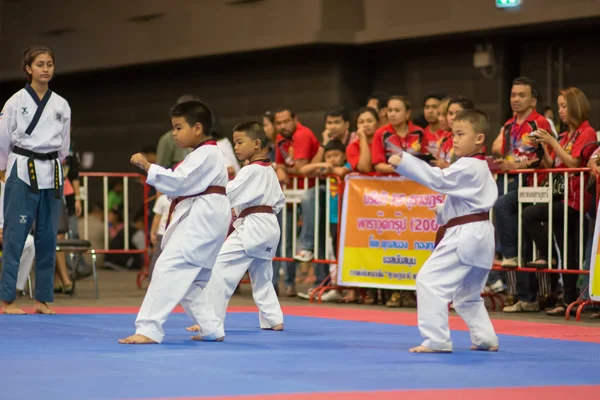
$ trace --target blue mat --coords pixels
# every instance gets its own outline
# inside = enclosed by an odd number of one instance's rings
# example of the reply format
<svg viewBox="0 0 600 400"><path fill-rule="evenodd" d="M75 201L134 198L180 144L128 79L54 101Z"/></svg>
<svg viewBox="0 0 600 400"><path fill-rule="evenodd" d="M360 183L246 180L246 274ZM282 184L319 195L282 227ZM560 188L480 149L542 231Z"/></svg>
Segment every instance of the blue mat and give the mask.
<svg viewBox="0 0 600 400"><path fill-rule="evenodd" d="M166 339L162 345L119 345L117 339L133 334L135 315L114 315L0 316L0 400L43 399L47 400L90 399L142 399L193 396L241 395L310 392L453 388L540 386L597 384L600 380L600 346L595 344L511 336L500 336L501 351L495 354L469 351L470 340L467 332L453 332L455 354L409 354L406 349L421 342L416 327L286 316L284 333L258 330L257 314L233 313L228 315L226 340L222 343L194 342L184 328L190 324L186 314L173 314L165 325Z"/></svg>

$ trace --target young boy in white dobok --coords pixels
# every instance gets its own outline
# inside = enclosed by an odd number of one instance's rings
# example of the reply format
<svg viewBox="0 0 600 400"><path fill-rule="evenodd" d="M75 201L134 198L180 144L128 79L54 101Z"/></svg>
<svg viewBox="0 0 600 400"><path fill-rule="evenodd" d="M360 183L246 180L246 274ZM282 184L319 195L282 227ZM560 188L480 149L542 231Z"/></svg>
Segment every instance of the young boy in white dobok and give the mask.
<svg viewBox="0 0 600 400"><path fill-rule="evenodd" d="M453 302L454 308L470 329L472 350L498 351L498 340L481 296L493 262L495 250L494 229L488 215L498 196L497 186L490 171L482 151L486 135L489 131L489 121L484 112L477 110L463 110L455 119L453 129L453 143L455 155L460 159L444 170L432 166L407 153L391 156L388 162L398 173L446 196L445 202L437 207L436 216L440 228L436 237L436 247L417 275L418 324L421 335L425 340L421 345L409 350L416 353L453 352L448 323L448 303Z"/></svg>
<svg viewBox="0 0 600 400"><path fill-rule="evenodd" d="M186 101L175 105L171 110L174 140L181 147L194 149L180 164L171 170L149 163L141 153L133 155L130 162L147 171L147 183L172 199L162 244L162 252L155 265L151 282L136 320L136 334L118 341L124 344L150 344L161 343L164 337L163 325L172 310L180 303L189 316L202 327L199 335L193 339L212 341L223 341L225 336L222 321L217 318L204 290L209 279L218 254L226 238L231 214L231 207L226 196L227 172L222 154L211 135L212 116L208 107L199 101Z"/></svg>
<svg viewBox="0 0 600 400"><path fill-rule="evenodd" d="M269 150L267 136L261 124L254 121L238 124L233 131L233 140L235 153L239 160L248 162L227 185L227 195L237 217L233 225L234 230L228 237L219 254L210 280L206 288L209 300L214 307L216 315L221 321L225 321L227 305L236 288L247 270L250 275L253 297L259 309L260 329L283 331L283 314L272 282L273 274L272 260L275 254L280 238L280 230L276 216L285 204L285 199L271 161L267 157ZM188 327L188 331L198 331L199 325Z"/></svg>

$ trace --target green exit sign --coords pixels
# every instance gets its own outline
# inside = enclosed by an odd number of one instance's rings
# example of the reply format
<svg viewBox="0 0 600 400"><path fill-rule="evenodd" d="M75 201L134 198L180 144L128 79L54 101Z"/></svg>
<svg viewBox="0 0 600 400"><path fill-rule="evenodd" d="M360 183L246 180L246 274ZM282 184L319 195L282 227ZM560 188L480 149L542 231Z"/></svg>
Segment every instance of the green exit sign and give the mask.
<svg viewBox="0 0 600 400"><path fill-rule="evenodd" d="M496 7L499 8L504 8L519 7L521 3L521 0L495 0L496 2Z"/></svg>

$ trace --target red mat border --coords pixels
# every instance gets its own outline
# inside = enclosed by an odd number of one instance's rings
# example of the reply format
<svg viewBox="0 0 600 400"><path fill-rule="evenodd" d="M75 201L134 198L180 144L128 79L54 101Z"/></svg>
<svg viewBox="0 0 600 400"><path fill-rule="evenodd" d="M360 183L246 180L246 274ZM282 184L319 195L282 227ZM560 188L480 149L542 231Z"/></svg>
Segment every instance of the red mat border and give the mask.
<svg viewBox="0 0 600 400"><path fill-rule="evenodd" d="M277 399L296 400L306 399L315 400L363 400L367 398L371 400L394 400L412 398L422 400L507 400L543 400L563 398L588 398L595 394L600 394L600 385L591 385L589 386L569 386L494 388L454 389L399 390L389 391L353 392L292 393L264 395L252 395L205 397L187 397L148 399L141 400L263 400L273 400Z"/></svg>
<svg viewBox="0 0 600 400"><path fill-rule="evenodd" d="M564 340L592 343L600 343L600 327L583 326L575 324L558 324L511 320L499 319L493 319L493 323L497 333L502 334L538 338ZM379 310L371 310L355 308L337 308L313 305L305 306L286 306L282 307L285 315L353 321L391 324L409 326L417 326L417 313L405 312L395 312ZM139 307L56 307L55 310L60 314L137 314ZM459 317L450 315L450 326L452 330L466 331L467 327ZM253 306L237 306L228 308L228 312L257 312L257 308ZM184 312L179 306L174 312ZM24 309L29 313L33 310Z"/></svg>

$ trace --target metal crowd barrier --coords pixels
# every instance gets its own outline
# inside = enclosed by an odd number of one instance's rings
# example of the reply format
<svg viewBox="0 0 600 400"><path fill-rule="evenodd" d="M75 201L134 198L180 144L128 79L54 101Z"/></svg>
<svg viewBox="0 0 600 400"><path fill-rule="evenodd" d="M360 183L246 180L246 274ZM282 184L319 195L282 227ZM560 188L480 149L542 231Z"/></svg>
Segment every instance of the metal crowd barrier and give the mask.
<svg viewBox="0 0 600 400"><path fill-rule="evenodd" d="M539 285L538 294L542 296L550 295L551 290L550 273L567 274L590 274L584 268L584 234L587 230L585 214L588 210L584 210L584 196L588 180L592 170L588 168L557 168L548 169L508 171L505 176L517 179L519 188L517 190L538 196L537 201L520 200L518 204L518 228L517 235L519 264L517 268L502 268L499 261L491 269L508 272L508 295L516 295L516 272L537 273ZM520 263L523 258L523 234L522 213L526 203L538 204L542 202L549 203L549 211L547 228L549 252L548 258L549 269L528 268ZM318 179L299 176L290 176L290 183L282 186L286 197L286 206L292 208L292 220L289 222L286 210L282 210L282 224L281 252L273 261L295 262L293 255L298 251L297 236L299 221L299 206L308 190L318 191L324 186L327 194L330 190L330 180L326 179L324 183ZM570 187L568 177L573 174L577 174L574 179L579 179L580 191L578 222L579 238L578 245L579 255L576 269L570 268L567 261L568 251L567 245L569 216L567 211ZM318 221L320 202L319 196L315 196L314 207L315 219L313 247L314 259L309 262L337 265L337 261L319 253L319 226ZM557 237L553 233L552 205L557 201L564 202L563 223L565 227L562 237ZM322 293L331 289L348 289L337 287L332 277L336 269L321 283L311 296L310 301L320 301ZM552 184L558 174L563 175L565 186L563 196L559 199L552 197ZM495 309L498 302L501 310L504 306L504 299L499 295L492 293L486 293L482 296L490 298L493 311ZM339 211L340 218L343 193L343 180L336 176L330 176L338 180ZM326 221L329 221L330 196L326 196ZM292 240L292 258L286 251L288 240ZM525 182L525 176L533 176L533 185L528 187ZM329 229L325 229L325 241L329 245L331 236ZM560 239L562 243L563 253L558 255L556 248ZM291 222L293 234L290 239L287 234L287 226ZM600 185L596 184L596 203L600 197ZM558 257L557 265L553 266L551 261L555 253ZM533 261L537 259L537 250L533 243ZM508 191L508 179L504 179L504 193ZM493 209L489 219L494 220ZM547 174L547 182L542 176ZM570 310L570 306L567 312L567 320ZM309 182L313 185L309 190ZM338 223L338 238L340 226ZM377 176L382 174L368 174Z"/></svg>
<svg viewBox="0 0 600 400"><path fill-rule="evenodd" d="M149 225L148 221L149 213L148 203L149 187L145 182L145 176L137 173L118 173L96 172L83 172L79 174L83 182L81 190L84 199L83 206L84 227L83 236L84 240L89 240L89 235L90 179L102 179L103 216L103 225L104 229L103 248L94 248L95 254L143 254L143 265L137 277L137 286L142 289L142 283L148 275L149 257L148 251L150 246L149 235ZM109 178L121 178L123 185L123 218L124 244L123 249L110 249L109 246L110 237L108 216L109 212L108 204L109 186ZM145 245L144 249L139 249L131 248L129 237L130 227L130 217L129 213L130 203L130 187L129 185L132 180L138 180L143 183L143 209L144 223Z"/></svg>

